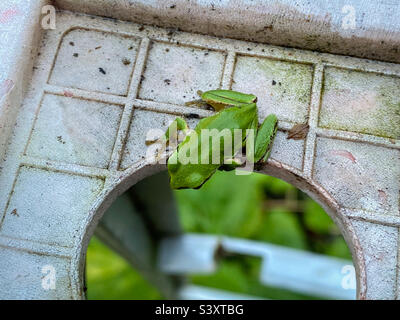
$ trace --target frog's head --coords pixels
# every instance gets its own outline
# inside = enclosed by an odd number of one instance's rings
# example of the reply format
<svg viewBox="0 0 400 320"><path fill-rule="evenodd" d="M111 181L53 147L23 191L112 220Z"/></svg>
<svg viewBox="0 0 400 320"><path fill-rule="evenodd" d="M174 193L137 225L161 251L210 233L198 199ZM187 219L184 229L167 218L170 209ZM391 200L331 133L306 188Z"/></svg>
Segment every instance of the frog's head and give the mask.
<svg viewBox="0 0 400 320"><path fill-rule="evenodd" d="M235 91L218 89L219 90L211 90L204 92L199 92L202 100L213 107L216 112L222 110L228 106L236 106L242 104L249 104L257 102L257 97L252 94L246 94Z"/></svg>

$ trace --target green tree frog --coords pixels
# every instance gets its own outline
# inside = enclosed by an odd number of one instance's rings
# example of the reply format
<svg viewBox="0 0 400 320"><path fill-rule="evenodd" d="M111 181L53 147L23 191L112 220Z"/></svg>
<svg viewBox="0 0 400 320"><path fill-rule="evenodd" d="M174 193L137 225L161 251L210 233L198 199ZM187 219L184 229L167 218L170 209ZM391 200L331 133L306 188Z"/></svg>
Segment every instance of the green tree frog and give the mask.
<svg viewBox="0 0 400 320"><path fill-rule="evenodd" d="M185 120L180 117L176 118L167 129L164 137L165 141L170 139L175 132L180 131L185 134L183 141L178 144L176 149L168 159L167 165L170 178L170 185L172 189L199 188L218 170L224 170L228 171L243 166L245 162L258 163L266 162L270 154L272 144L277 131L277 117L273 114L268 115L260 126L258 118L257 97L252 94L246 94L229 90L212 90L204 92L199 92L201 99L187 103L192 104L204 103L212 107L217 113L209 117L201 119L194 130L190 130ZM246 159L237 157L244 149L246 154Z"/></svg>

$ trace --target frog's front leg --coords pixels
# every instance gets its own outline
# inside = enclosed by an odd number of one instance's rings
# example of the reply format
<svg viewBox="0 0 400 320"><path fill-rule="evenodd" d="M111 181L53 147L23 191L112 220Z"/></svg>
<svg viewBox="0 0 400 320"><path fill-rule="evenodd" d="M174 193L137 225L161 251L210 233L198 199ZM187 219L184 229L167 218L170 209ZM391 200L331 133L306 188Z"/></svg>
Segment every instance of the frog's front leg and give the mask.
<svg viewBox="0 0 400 320"><path fill-rule="evenodd" d="M178 142L179 134L179 132L183 132L184 135L186 135L189 129L189 128L186 121L182 118L181 117L177 117L169 126L163 136L155 138L146 138L146 144L151 144L164 139L164 143L169 144L169 142Z"/></svg>
<svg viewBox="0 0 400 320"><path fill-rule="evenodd" d="M254 163L262 162L266 162L269 157L271 152L272 146L277 130L277 124L278 120L275 114L269 114L265 119L261 125L258 129L257 134L255 139L254 154Z"/></svg>
<svg viewBox="0 0 400 320"><path fill-rule="evenodd" d="M165 134L160 137L155 138L149 137L146 138L146 144L148 145L157 144L155 151L154 159L161 159L162 155L166 152L168 146L168 150L173 150L178 147L178 143L184 138L178 136L181 131L185 137L188 132L189 128L185 120L181 117L177 117L169 126L166 131Z"/></svg>
<svg viewBox="0 0 400 320"><path fill-rule="evenodd" d="M179 131L183 132L184 135L186 135L189 129L187 122L182 118L181 117L177 117L168 127L164 136L168 145L168 141L174 141L178 142L179 135Z"/></svg>

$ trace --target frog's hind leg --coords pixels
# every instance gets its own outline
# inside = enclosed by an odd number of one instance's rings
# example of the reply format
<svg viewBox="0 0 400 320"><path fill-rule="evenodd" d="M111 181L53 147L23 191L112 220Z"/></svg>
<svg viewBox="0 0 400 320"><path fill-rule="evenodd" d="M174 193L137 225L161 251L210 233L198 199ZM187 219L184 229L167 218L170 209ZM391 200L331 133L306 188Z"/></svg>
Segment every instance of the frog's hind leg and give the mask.
<svg viewBox="0 0 400 320"><path fill-rule="evenodd" d="M255 141L254 163L260 162L266 162L271 152L272 145L277 131L277 119L276 115L272 114L267 116L261 125L258 129L257 135Z"/></svg>
<svg viewBox="0 0 400 320"><path fill-rule="evenodd" d="M223 164L217 170L226 171L231 171L239 167L243 167L246 161L253 162L254 154L247 150L246 146L248 139L254 139L257 134L258 121L255 117L250 126L246 131L246 135L247 136L243 137L244 130L242 131L242 135L243 139L240 146L234 146L232 158L225 159ZM250 133L248 130L252 130L252 136ZM244 156L243 154L244 149L246 154Z"/></svg>

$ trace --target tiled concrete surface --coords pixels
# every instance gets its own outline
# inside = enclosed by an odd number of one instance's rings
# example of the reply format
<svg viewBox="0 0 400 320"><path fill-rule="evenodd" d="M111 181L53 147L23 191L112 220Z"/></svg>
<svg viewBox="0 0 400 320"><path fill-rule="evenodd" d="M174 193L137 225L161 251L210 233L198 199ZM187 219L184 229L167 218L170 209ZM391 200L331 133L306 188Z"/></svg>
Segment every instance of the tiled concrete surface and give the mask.
<svg viewBox="0 0 400 320"><path fill-rule="evenodd" d="M91 205L103 187L104 182L99 179L51 171L23 166L19 170L11 196L0 226L0 236L32 241L65 247L72 247L78 234L76 228L85 216Z"/></svg>
<svg viewBox="0 0 400 320"><path fill-rule="evenodd" d="M259 97L258 104L260 116L264 118L271 113L276 113L280 120L283 120L302 123L306 121L309 111L313 73L313 65L300 63L296 63L254 56L243 56L237 55L233 78L232 89L241 92L251 92Z"/></svg>
<svg viewBox="0 0 400 320"><path fill-rule="evenodd" d="M53 300L60 299L70 299L73 297L71 288L69 271L70 267L70 258L47 255L43 255L16 250L9 248L1 248L0 253L0 259L1 281L0 294L2 298L17 299L49 299ZM46 281L46 277L51 271L55 271L56 283L56 287L50 290L46 289L52 284ZM55 269L49 269L48 266L52 267Z"/></svg>
<svg viewBox="0 0 400 320"><path fill-rule="evenodd" d="M133 67L135 63L139 42L137 38L98 31L81 29L74 29L65 34L59 49L49 81L49 84L60 86L69 87L90 91L107 93L126 96ZM99 68L102 68L103 72L99 72Z"/></svg>
<svg viewBox="0 0 400 320"><path fill-rule="evenodd" d="M359 142L354 142L334 139L322 138L317 138L314 179L330 192L337 200L341 206L352 209L360 209L372 212L375 214L386 214L399 215L399 210L398 195L400 188L400 180L399 151L395 149L387 149L380 146L367 145Z"/></svg>
<svg viewBox="0 0 400 320"><path fill-rule="evenodd" d="M207 91L211 88L219 87L221 83L226 55L225 51L207 50L206 48L200 49L194 47L154 41L150 45L145 69L138 94L138 98L146 100L176 104L182 104L186 101L198 99L197 90Z"/></svg>
<svg viewBox="0 0 400 320"><path fill-rule="evenodd" d="M188 116L195 113L202 117L210 115L210 111L186 107L183 102L192 100L197 90L221 87L257 93L261 119L271 112L275 112L280 120L278 136L268 165L263 171L287 180L319 200L339 225L352 251L358 274L359 298L397 298L397 265L399 214L400 144L397 120L398 94L395 90L400 74L400 65L291 49L234 40L221 39L87 16L64 12L57 15L57 29L45 32L36 61L32 80L19 113L0 174L0 252L5 258L9 255L15 260L33 261L31 283L25 297L54 297L31 289L38 277L37 272L46 261L34 257L64 257L60 272L68 271L68 280L63 276L58 283L59 297L82 298L83 258L87 244L97 220L115 197L142 178L161 168L148 165L142 158L146 151L144 137L148 129L163 128L177 115ZM3 263L0 270L0 284L11 289L0 293L3 297L20 297L21 286L11 286L15 264ZM311 128L305 140L286 140L287 132L294 124L307 122ZM191 120L189 125L194 126L197 120ZM25 253L19 256L14 249Z"/></svg>
<svg viewBox="0 0 400 320"><path fill-rule="evenodd" d="M321 127L339 130L344 130L397 139L400 137L400 95L399 91L400 85L400 78L371 72L361 72L357 70L351 70L332 67L327 67L324 71L324 78L322 102L319 123Z"/></svg>
<svg viewBox="0 0 400 320"><path fill-rule="evenodd" d="M88 0L55 0L56 4L62 9L153 25L225 38L230 38L319 51L388 61L399 62L400 26L399 18L400 6L396 0L387 0L368 1L360 0L338 0L334 1L318 0L226 0L217 1L207 0Z"/></svg>
<svg viewBox="0 0 400 320"><path fill-rule="evenodd" d="M51 160L62 161L75 164L91 166L103 168L107 168L111 159L111 155L121 118L122 114L122 106L97 102L50 94L45 94L42 100L39 112L32 131L29 143L27 146L25 154L29 156ZM97 130L101 127L102 131Z"/></svg>
<svg viewBox="0 0 400 320"><path fill-rule="evenodd" d="M5 152L7 140L13 128L18 111L18 107L21 103L32 72L32 68L36 55L36 50L39 39L38 24L42 7L50 1L46 0L4 0L0 2L0 106L0 159L2 159Z"/></svg>
<svg viewBox="0 0 400 320"><path fill-rule="evenodd" d="M370 299L395 299L397 292L396 282L398 276L397 272L398 256L398 251L396 250L398 243L398 228L390 226L380 225L362 221L351 221L354 227L358 236L361 245L364 249L364 254L366 270L367 274L374 275L373 277L367 277L367 284L368 290L365 298Z"/></svg>

